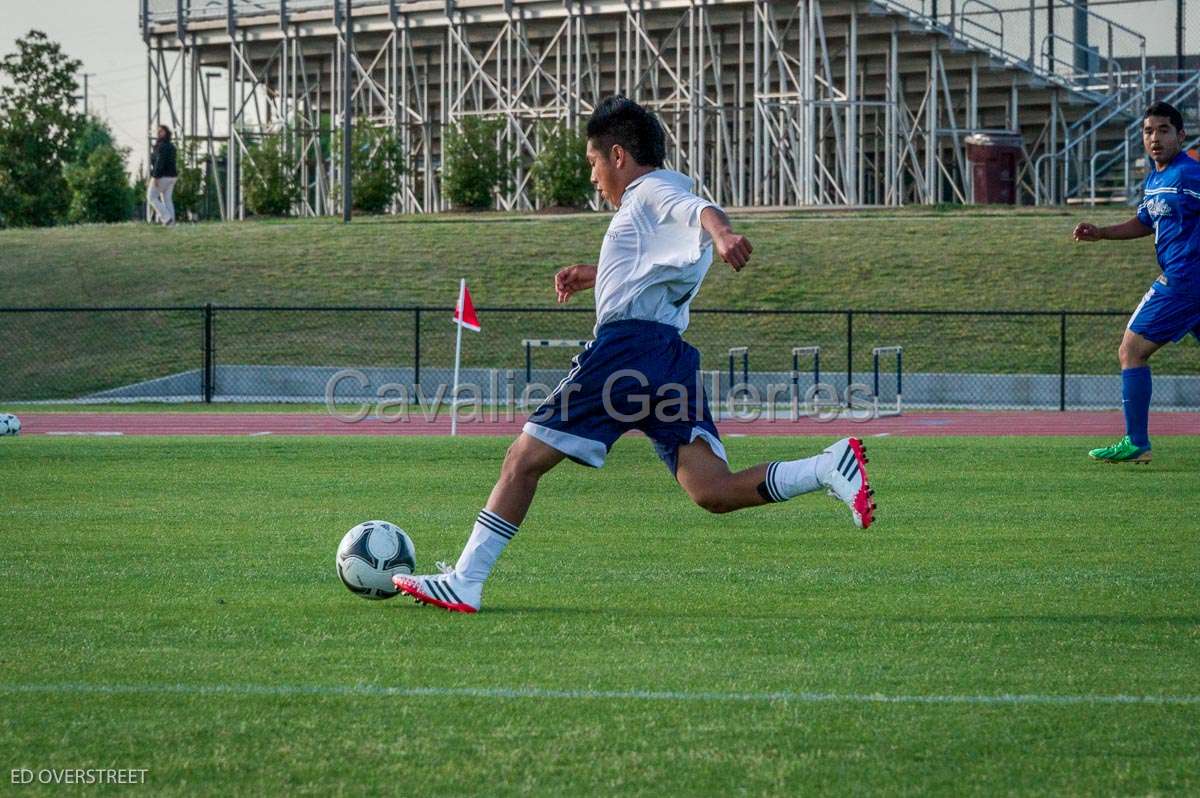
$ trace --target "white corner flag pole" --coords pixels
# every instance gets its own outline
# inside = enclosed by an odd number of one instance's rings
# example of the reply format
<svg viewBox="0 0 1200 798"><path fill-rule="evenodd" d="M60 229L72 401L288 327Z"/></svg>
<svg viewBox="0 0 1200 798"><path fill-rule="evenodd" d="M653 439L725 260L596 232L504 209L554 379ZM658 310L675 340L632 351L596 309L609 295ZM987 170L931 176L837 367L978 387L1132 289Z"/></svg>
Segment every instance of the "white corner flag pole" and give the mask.
<svg viewBox="0 0 1200 798"><path fill-rule="evenodd" d="M460 282L460 291L458 299L456 325L457 325L456 344L454 367L453 388L450 405L451 413L451 436L457 436L457 410L463 324L463 318L465 299L465 277Z"/></svg>

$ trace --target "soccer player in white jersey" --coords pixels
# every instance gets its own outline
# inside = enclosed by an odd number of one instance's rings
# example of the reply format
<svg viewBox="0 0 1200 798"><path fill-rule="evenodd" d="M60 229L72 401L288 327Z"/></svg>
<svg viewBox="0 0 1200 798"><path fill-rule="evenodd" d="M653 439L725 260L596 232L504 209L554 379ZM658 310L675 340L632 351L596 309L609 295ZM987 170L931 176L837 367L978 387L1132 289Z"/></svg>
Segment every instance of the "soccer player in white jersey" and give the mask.
<svg viewBox="0 0 1200 798"><path fill-rule="evenodd" d="M811 458L763 463L735 473L731 472L701 384L699 352L680 337L688 323L689 306L712 262L714 251L737 272L746 266L752 250L749 240L735 232L722 209L692 193L689 177L664 169L665 135L657 118L632 101L618 95L601 102L588 122L587 147L592 183L616 209L602 245L598 264L568 266L554 276L558 302L566 302L577 292L594 287L597 317L595 337L575 359L570 373L529 419L506 455L500 476L454 568L439 563L441 574L394 576L398 589L425 603L460 612L477 612L481 605L483 585L505 547L513 539L530 506L540 478L566 458L598 469L617 438L634 428L646 434L685 492L702 508L718 514L785 500L823 488L848 506L856 527L867 528L876 510L866 472L867 459L860 440L846 437Z"/></svg>

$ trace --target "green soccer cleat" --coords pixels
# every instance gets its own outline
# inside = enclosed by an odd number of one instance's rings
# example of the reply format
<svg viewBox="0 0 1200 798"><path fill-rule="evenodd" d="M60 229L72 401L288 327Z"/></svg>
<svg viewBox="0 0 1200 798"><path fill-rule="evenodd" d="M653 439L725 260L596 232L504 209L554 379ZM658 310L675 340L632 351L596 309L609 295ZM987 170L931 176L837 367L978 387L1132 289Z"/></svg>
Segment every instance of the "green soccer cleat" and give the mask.
<svg viewBox="0 0 1200 798"><path fill-rule="evenodd" d="M1113 463L1124 463L1147 464L1151 461L1151 451L1150 447L1141 448L1133 444L1129 436L1125 436L1121 441L1106 447L1093 449L1089 452L1089 456L1092 460Z"/></svg>

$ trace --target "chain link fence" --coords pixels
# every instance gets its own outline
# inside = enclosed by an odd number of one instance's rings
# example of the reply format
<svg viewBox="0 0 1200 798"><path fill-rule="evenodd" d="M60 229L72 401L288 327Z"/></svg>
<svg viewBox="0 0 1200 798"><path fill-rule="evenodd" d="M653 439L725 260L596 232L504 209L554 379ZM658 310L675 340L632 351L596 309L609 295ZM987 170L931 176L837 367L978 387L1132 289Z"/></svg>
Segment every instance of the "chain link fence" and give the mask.
<svg viewBox="0 0 1200 798"><path fill-rule="evenodd" d="M447 400L452 386L456 329L450 307L204 307L0 309L0 402L292 402L361 401L385 398L424 403ZM1119 408L1122 394L1116 352L1127 315L1121 312L849 310L795 311L696 309L685 337L701 351L707 391L715 400L777 406L806 401L817 383L825 386L822 398L845 403L849 386L887 406L902 399L904 407L1030 409ZM585 308L481 307L482 333L464 332L460 384L472 386L466 395L490 405L535 402L564 377L580 342L592 338L595 311ZM1154 357L1156 407L1200 410L1200 355L1192 342L1164 348Z"/></svg>

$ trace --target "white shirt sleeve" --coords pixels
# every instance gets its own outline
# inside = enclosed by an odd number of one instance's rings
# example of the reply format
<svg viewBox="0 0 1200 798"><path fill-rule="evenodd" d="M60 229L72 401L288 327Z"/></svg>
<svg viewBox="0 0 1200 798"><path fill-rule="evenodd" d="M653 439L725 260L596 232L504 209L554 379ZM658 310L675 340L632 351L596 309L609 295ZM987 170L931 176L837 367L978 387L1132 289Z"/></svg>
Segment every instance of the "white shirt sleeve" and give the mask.
<svg viewBox="0 0 1200 798"><path fill-rule="evenodd" d="M690 227L701 228L700 217L704 209L718 206L700 197L688 192L678 191L663 191L659 209L660 217L672 223Z"/></svg>
<svg viewBox="0 0 1200 798"><path fill-rule="evenodd" d="M716 205L690 192L668 186L663 186L651 193L642 209L654 229L652 258L656 264L671 266L687 266L699 260L704 249L712 245L711 237L701 225L700 216L705 209Z"/></svg>

